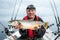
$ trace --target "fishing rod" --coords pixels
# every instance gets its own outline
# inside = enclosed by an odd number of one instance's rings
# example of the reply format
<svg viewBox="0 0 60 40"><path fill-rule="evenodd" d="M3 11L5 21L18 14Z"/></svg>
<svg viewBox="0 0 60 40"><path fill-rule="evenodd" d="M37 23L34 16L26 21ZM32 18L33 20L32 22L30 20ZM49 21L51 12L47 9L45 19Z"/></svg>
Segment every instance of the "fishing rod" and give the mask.
<svg viewBox="0 0 60 40"><path fill-rule="evenodd" d="M22 0L20 2L20 4L16 13L14 20L16 20L18 12L22 2Z"/></svg>
<svg viewBox="0 0 60 40"><path fill-rule="evenodd" d="M58 14L57 8L54 0L53 1L55 8L57 14L58 22L60 21Z"/></svg>
<svg viewBox="0 0 60 40"><path fill-rule="evenodd" d="M53 11L56 22L57 28L58 26L58 20L55 14L54 8L52 2L49 0L50 3ZM55 10L56 10L56 9L55 8ZM59 30L59 29L58 28L58 30Z"/></svg>
<svg viewBox="0 0 60 40"><path fill-rule="evenodd" d="M14 8L12 14L11 20L13 20L13 17L15 8L17 1L17 0L15 2Z"/></svg>
<svg viewBox="0 0 60 40"><path fill-rule="evenodd" d="M53 6L51 1L49 0L50 3L53 11L56 22L56 25L58 23L55 13Z"/></svg>
<svg viewBox="0 0 60 40"><path fill-rule="evenodd" d="M13 31L9 31L7 27L5 27L0 21L0 25L2 25L4 30L6 34L6 35L10 36L12 32L13 33L15 32ZM2 32L3 34L3 31Z"/></svg>
<svg viewBox="0 0 60 40"><path fill-rule="evenodd" d="M58 35L54 40L58 39L60 35L60 32Z"/></svg>
<svg viewBox="0 0 60 40"><path fill-rule="evenodd" d="M6 34L9 35L9 31L8 28L6 28L0 21L0 23L3 27L5 31Z"/></svg>
<svg viewBox="0 0 60 40"><path fill-rule="evenodd" d="M46 28L48 28L54 25L54 23L52 24L51 24Z"/></svg>
<svg viewBox="0 0 60 40"><path fill-rule="evenodd" d="M58 25L58 32L59 32L60 20L58 14L57 8L54 0L53 1L54 5L57 15L58 23L57 27Z"/></svg>

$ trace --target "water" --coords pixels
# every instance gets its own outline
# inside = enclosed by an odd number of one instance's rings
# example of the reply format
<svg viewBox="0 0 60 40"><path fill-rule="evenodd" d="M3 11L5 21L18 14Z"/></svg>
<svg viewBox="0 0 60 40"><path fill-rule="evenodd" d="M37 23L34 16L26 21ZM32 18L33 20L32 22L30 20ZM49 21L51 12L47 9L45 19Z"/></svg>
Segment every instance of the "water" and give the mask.
<svg viewBox="0 0 60 40"><path fill-rule="evenodd" d="M2 40L6 38L6 33L5 35L4 29L2 25L0 25L0 40ZM8 29L7 25L7 22L5 21L1 21L3 25L4 24Z"/></svg>
<svg viewBox="0 0 60 40"><path fill-rule="evenodd" d="M6 38L6 34L5 33L1 33L1 29L0 31L0 40L4 40Z"/></svg>

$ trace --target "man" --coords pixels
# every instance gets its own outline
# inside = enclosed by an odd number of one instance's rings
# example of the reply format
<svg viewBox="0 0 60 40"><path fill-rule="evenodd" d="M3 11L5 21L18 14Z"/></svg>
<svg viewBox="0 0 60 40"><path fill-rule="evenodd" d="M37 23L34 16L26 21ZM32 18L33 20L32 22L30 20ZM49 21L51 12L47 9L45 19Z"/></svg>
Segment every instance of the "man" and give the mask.
<svg viewBox="0 0 60 40"><path fill-rule="evenodd" d="M29 40L33 39L32 40L35 40L36 37L36 40L38 40L38 38L42 38L45 32L46 31L45 28L41 25L41 28L40 29L32 30L31 29L28 29L28 30L23 30L23 29L21 29L19 31L21 33L22 36L19 38L20 40L25 40L25 39L28 40L29 37ZM24 17L23 20L33 20L33 21L40 21L43 22L43 20L39 17L36 15L36 8L34 7L34 5L30 5L26 9L27 16ZM30 39L30 38L32 38ZM39 39L39 40L41 40ZM28 26L27 27L28 27Z"/></svg>

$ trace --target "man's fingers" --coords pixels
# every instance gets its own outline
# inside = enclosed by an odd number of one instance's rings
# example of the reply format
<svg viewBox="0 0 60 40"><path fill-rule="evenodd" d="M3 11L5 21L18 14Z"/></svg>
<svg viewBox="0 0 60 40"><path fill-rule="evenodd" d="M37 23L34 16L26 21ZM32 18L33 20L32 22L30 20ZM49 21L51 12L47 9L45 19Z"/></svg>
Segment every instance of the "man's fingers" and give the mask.
<svg viewBox="0 0 60 40"><path fill-rule="evenodd" d="M34 27L34 30L38 30L37 29L41 28L42 25L40 23L39 25Z"/></svg>
<svg viewBox="0 0 60 40"><path fill-rule="evenodd" d="M40 24L38 26L40 29L42 25Z"/></svg>
<svg viewBox="0 0 60 40"><path fill-rule="evenodd" d="M38 29L36 25L34 28L36 31Z"/></svg>

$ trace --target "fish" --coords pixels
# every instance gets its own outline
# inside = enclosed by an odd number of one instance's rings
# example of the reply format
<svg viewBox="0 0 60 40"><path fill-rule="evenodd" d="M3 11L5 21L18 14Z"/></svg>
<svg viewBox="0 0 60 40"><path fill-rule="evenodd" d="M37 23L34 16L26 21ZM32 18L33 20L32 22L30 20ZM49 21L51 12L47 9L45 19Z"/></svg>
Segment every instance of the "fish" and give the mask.
<svg viewBox="0 0 60 40"><path fill-rule="evenodd" d="M48 23L48 22L35 21L27 20L12 20L8 22L8 26L10 26L14 27L20 24L21 24L20 29L29 29L33 30L41 28L41 25L43 25L45 29L47 29Z"/></svg>

